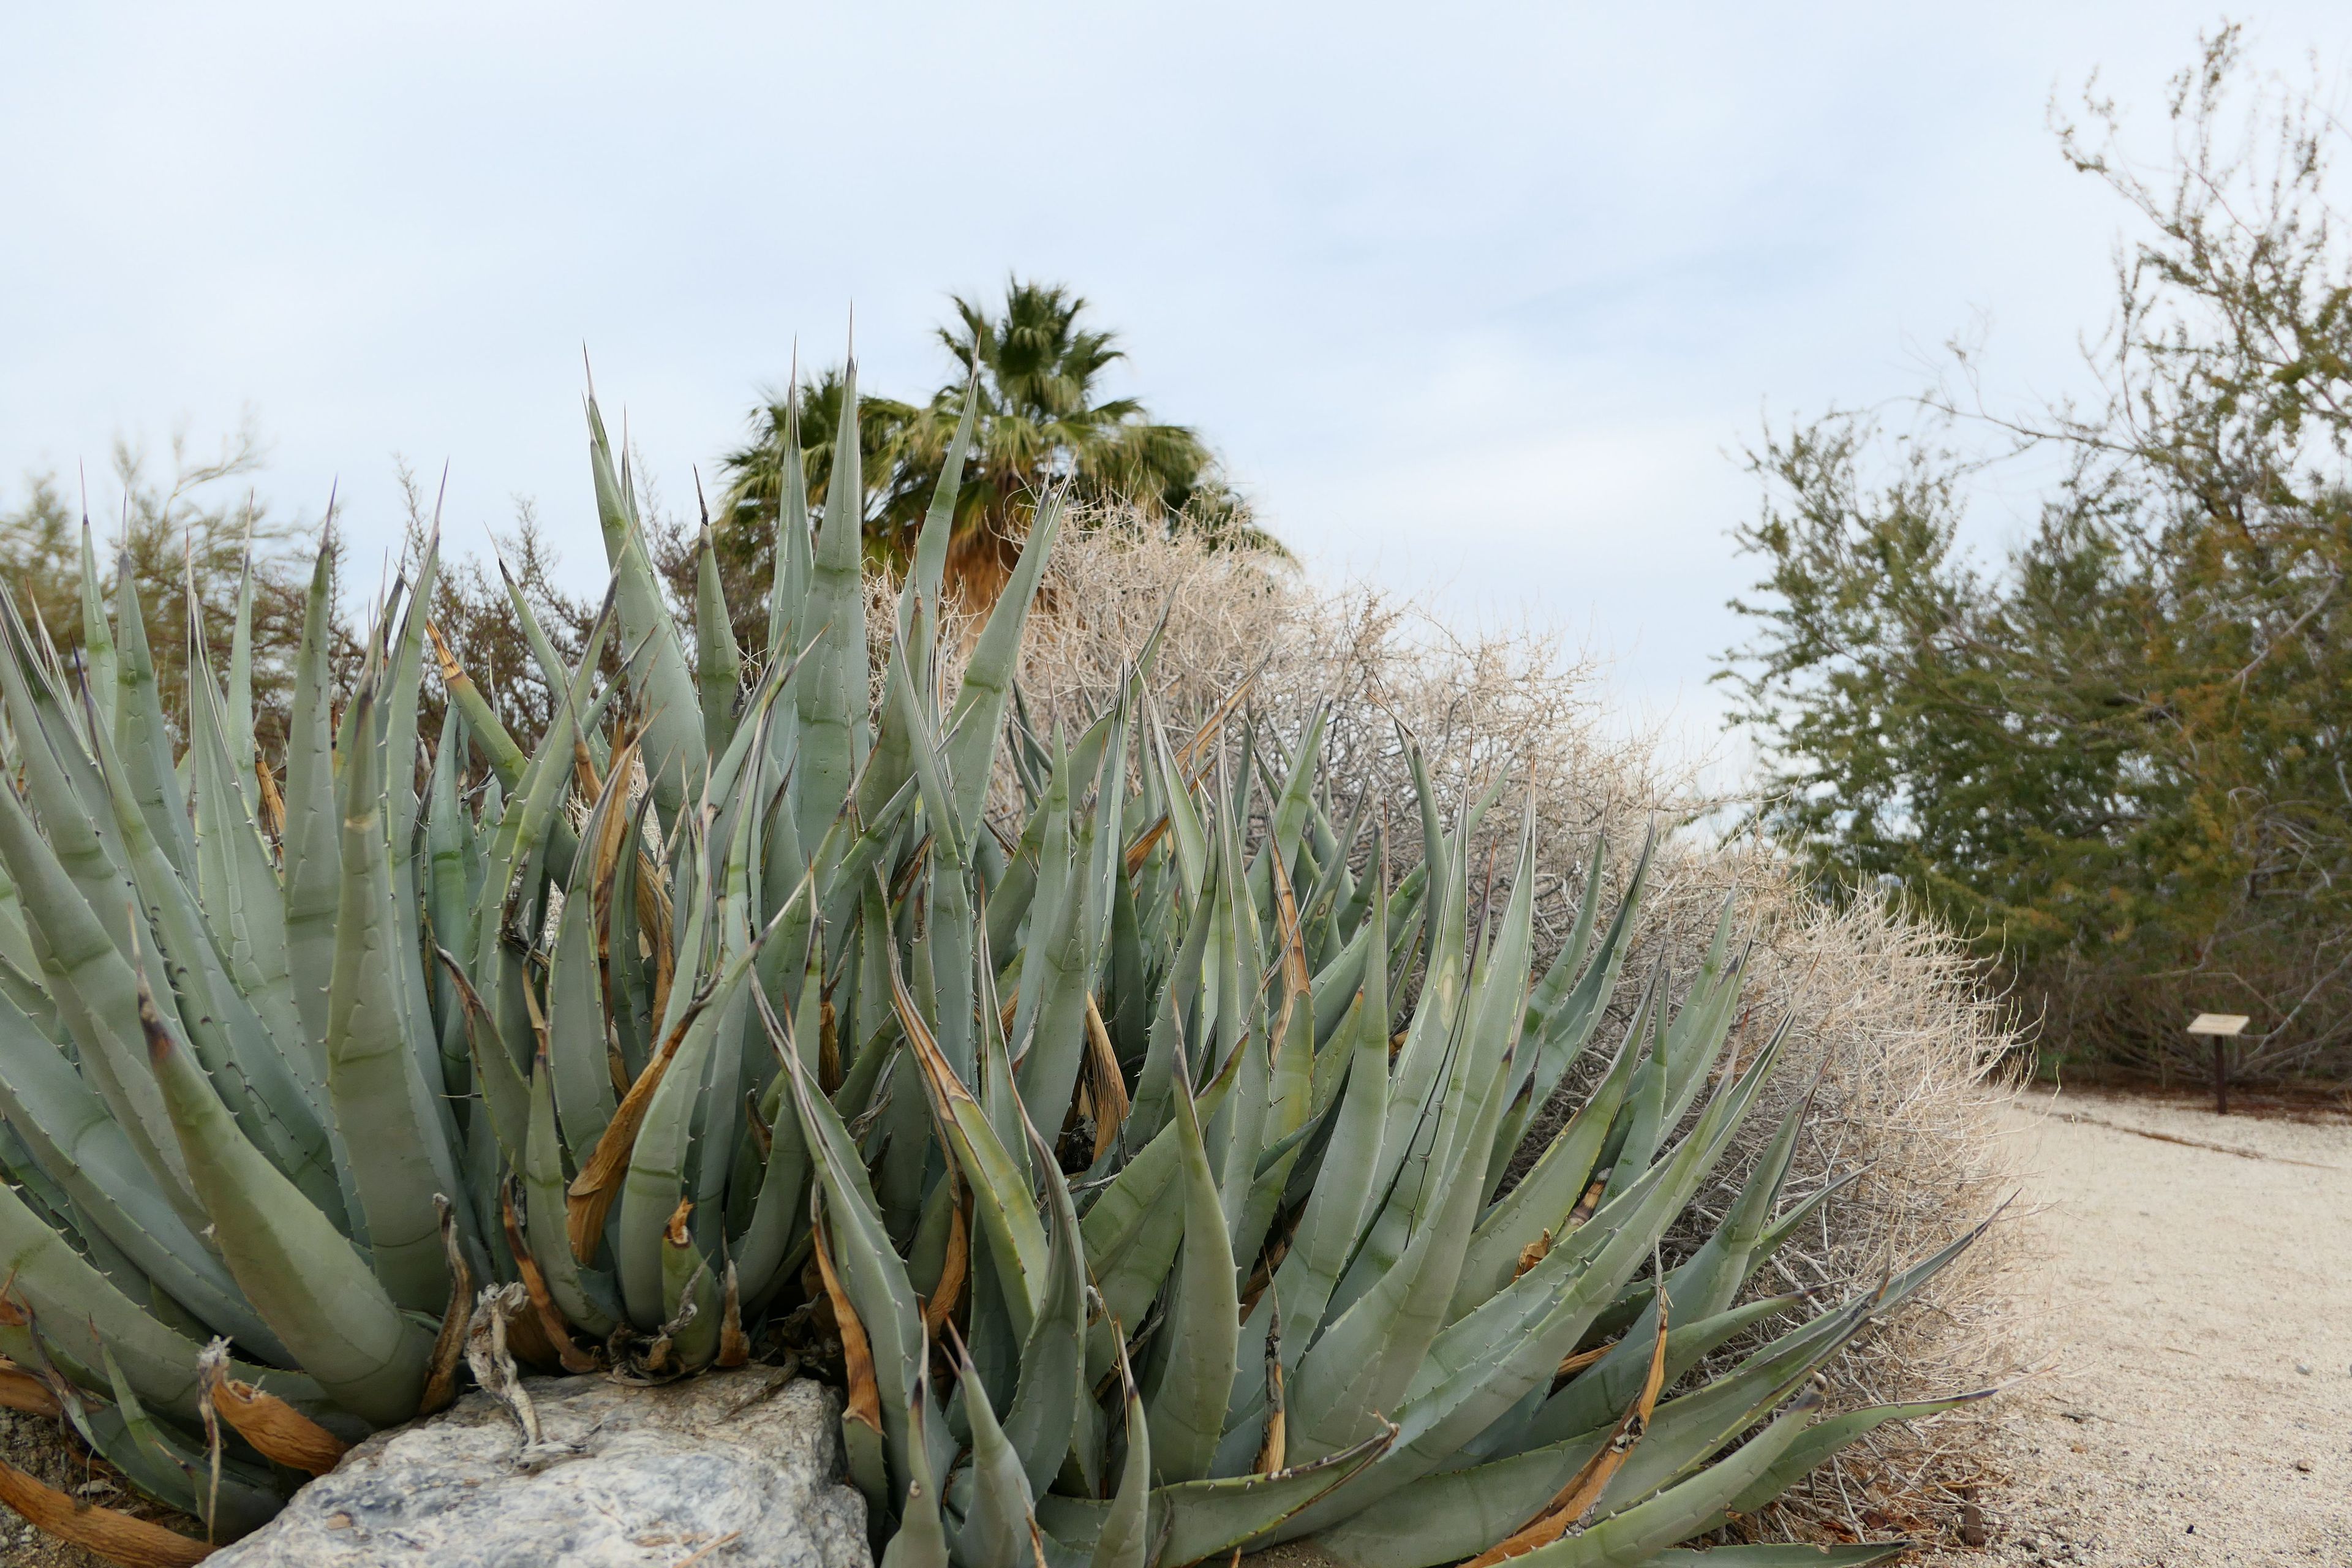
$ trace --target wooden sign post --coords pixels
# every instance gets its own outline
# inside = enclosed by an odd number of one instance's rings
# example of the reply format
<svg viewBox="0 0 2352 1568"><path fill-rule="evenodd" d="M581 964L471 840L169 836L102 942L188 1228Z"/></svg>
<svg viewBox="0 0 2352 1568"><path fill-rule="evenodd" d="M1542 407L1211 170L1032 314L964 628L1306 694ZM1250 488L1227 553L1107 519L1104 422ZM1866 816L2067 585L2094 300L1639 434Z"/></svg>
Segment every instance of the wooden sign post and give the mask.
<svg viewBox="0 0 2352 1568"><path fill-rule="evenodd" d="M2191 1036L2202 1036L2210 1037L2216 1114L2228 1115L2227 1076L2225 1041L2239 1035L2251 1021L2248 1016L2204 1013L2198 1016L2187 1027Z"/></svg>

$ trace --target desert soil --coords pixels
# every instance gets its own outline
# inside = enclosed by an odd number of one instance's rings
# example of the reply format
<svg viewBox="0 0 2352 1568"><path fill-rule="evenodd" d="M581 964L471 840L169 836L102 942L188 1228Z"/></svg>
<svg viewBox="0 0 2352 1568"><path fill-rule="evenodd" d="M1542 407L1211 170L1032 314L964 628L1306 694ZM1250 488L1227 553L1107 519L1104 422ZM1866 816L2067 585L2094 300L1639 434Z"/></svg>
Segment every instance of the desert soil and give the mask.
<svg viewBox="0 0 2352 1568"><path fill-rule="evenodd" d="M1984 1550L1937 1556L1937 1563L2063 1563L2109 1568L2185 1568L2206 1564L2352 1564L2352 1119L2219 1116L2189 1105L2096 1094L2041 1092L2009 1114L2023 1161L2039 1265L2021 1277L2029 1335L2055 1365L2000 1400L1993 1481L1980 1491L1989 1539Z"/></svg>

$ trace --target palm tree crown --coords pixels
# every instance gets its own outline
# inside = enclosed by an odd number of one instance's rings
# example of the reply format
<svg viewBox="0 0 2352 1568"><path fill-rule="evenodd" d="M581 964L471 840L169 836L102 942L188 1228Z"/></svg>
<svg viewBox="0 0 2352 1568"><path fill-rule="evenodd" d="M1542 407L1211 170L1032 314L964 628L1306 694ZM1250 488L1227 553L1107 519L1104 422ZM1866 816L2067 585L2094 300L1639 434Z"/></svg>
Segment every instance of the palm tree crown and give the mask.
<svg viewBox="0 0 2352 1568"><path fill-rule="evenodd" d="M948 573L950 589L978 606L992 601L1020 548L1036 498L1050 485L1067 485L1079 500L1127 503L1147 526L1207 537L1216 544L1280 550L1251 520L1248 503L1227 482L1213 453L1190 426L1155 422L1137 398L1104 396L1106 370L1126 357L1116 333L1083 323L1089 301L1064 286L1010 278L1000 311L965 295L951 296L954 320L936 333L959 367L969 367L977 418L957 500ZM729 486L722 505L721 548L748 589L757 592L769 569L790 412L798 413L803 468L812 500L824 496L839 419L840 373L830 369L799 390L796 410L773 395L753 412L751 440L724 459ZM869 561L898 568L908 558L962 410L968 383L960 374L922 406L860 397L858 422L866 477L865 535Z"/></svg>

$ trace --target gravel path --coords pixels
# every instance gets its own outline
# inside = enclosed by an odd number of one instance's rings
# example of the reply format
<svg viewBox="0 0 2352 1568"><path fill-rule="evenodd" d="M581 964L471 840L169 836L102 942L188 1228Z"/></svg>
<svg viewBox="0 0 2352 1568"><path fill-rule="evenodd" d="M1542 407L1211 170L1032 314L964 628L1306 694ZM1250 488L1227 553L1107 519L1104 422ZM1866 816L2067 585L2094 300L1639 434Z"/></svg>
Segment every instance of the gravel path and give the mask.
<svg viewBox="0 0 2352 1568"><path fill-rule="evenodd" d="M1992 1457L2008 1479L1984 1490L1988 1548L1942 1562L2063 1563L2127 1568L2289 1563L2352 1564L2352 1123L2231 1117L2138 1100L2073 1092L2032 1096L2014 1113L2043 1262L2023 1285L2034 1338L2057 1365L2007 1396L2002 1450Z"/></svg>

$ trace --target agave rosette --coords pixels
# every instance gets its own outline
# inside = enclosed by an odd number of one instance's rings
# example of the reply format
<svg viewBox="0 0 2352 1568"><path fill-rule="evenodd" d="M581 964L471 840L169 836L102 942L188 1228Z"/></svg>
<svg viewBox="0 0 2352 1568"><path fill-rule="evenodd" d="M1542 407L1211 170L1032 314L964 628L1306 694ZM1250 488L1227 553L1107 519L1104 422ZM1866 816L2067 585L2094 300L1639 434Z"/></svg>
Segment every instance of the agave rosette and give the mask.
<svg viewBox="0 0 2352 1568"><path fill-rule="evenodd" d="M592 474L613 584L583 658L569 666L514 597L556 704L549 733L526 752L428 626L435 546L378 613L359 683L336 714L328 673L330 561L313 574L279 797L255 757L247 603L224 688L195 655L184 724L167 725L128 572L110 616L85 542L84 658L72 668L0 597L0 697L13 788L0 789L0 1352L133 1482L227 1537L259 1522L347 1440L447 1402L482 1292L521 1306L507 1341L527 1366L683 1376L829 1326L843 1345L845 1452L890 1568L1165 1568L1300 1536L1367 1568L1526 1555L1531 1566L1677 1563L1677 1544L1755 1509L1872 1426L1953 1402L1818 1415L1808 1382L1857 1331L1912 1293L1949 1251L1849 1302L1755 1295L1750 1278L1821 1200L1782 1201L1802 1109L1779 1127L1706 1242L1661 1268L1662 1241L1723 1164L1781 1050L1778 1036L1730 1059L1739 979L1729 919L1679 999L1654 974L1583 1100L1515 1183L1505 1179L1528 1127L1595 1044L1624 966L1641 871L1604 922L1601 854L1559 958L1535 970L1532 810L1520 815L1507 896L1474 923L1469 847L1503 789L1446 813L1413 754L1415 844L1390 846L1369 799L1339 817L1321 780L1322 720L1283 738L1218 714L1173 733L1153 700L1153 647L1083 732L1038 734L1013 682L1021 638L1063 511L1042 502L1018 569L956 671L936 616L961 460L951 458L898 599L876 703L860 562L857 453L842 449L818 526L788 461L764 654L739 652L707 538L690 640L672 616L592 398ZM429 748L416 733L428 642L450 702ZM1719 1547L1708 1563L1771 1564L1786 1548ZM1865 1563L1892 1549L1863 1546L1802 1562Z"/></svg>

